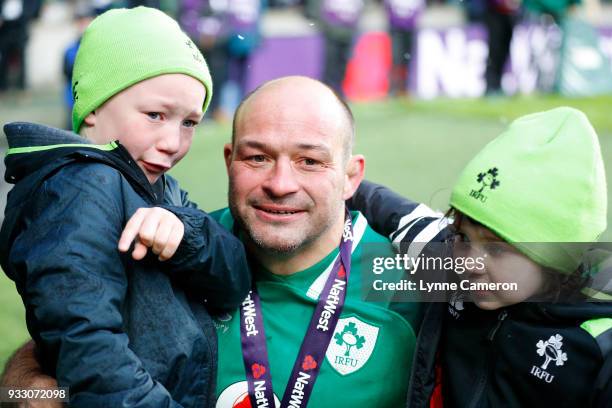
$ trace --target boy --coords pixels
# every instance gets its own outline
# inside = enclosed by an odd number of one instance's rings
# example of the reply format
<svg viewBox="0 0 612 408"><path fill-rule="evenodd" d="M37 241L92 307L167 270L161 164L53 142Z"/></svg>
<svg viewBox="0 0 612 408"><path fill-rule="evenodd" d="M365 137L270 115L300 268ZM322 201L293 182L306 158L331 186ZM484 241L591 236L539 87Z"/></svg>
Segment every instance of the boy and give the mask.
<svg viewBox="0 0 612 408"><path fill-rule="evenodd" d="M236 307L249 289L249 276L242 245L190 202L174 180L164 174L187 153L195 130L211 98L211 79L202 55L174 21L156 9L143 8L112 10L95 19L84 34L74 67L73 86L74 96L73 129L97 145L66 132L34 124L17 123L4 126L10 146L6 160L6 180L16 184L8 199L6 214L0 237L0 260L4 271L15 283L25 305L28 329L41 353L39 360L45 373L57 378L59 386L69 386L71 406L121 406L125 407L208 406L213 401L216 373L216 337L207 308L230 310ZM121 238L120 251L127 251L133 237L138 239L131 259L116 249L123 228L137 208L161 205L165 207L140 210L129 223L131 232ZM143 259L153 240L163 243L150 248L160 259ZM184 223L194 233L182 239ZM176 252L171 262L160 263Z"/></svg>

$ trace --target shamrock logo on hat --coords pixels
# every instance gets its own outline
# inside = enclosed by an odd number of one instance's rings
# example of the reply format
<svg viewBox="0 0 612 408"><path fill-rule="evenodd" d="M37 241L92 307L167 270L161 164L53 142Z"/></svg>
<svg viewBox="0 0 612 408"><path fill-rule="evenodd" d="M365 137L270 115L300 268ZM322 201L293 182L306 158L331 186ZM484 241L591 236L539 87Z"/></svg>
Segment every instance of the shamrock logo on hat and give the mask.
<svg viewBox="0 0 612 408"><path fill-rule="evenodd" d="M79 83L79 81L77 81L74 83L73 90L73 98L75 101L79 99L77 89L77 87Z"/></svg>
<svg viewBox="0 0 612 408"><path fill-rule="evenodd" d="M203 62L202 56L200 54L195 45L191 39L188 39L185 43L190 49L192 51L192 55L195 61L200 63Z"/></svg>
<svg viewBox="0 0 612 408"><path fill-rule="evenodd" d="M485 188L488 187L492 190L498 187L501 184L497 178L498 174L498 169L495 167L490 169L485 173L479 173L477 177L477 182L483 184L478 192L478 193L482 193Z"/></svg>

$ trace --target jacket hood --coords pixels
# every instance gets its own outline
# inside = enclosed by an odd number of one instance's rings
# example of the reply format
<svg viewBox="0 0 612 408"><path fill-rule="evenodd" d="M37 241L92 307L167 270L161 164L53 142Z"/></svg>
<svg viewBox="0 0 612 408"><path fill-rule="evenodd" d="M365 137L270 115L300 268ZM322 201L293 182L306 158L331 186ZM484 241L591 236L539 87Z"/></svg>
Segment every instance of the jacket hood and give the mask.
<svg viewBox="0 0 612 408"><path fill-rule="evenodd" d="M5 179L8 183L15 184L35 172L51 164L60 164L60 162L55 163L55 159L72 154L81 149L107 151L117 148L117 143L113 142L106 145L94 145L77 134L43 125L21 122L14 122L4 126L9 148L5 158L6 171Z"/></svg>
<svg viewBox="0 0 612 408"><path fill-rule="evenodd" d="M27 194L34 189L46 178L62 166L75 161L82 161L99 162L112 166L122 173L139 193L155 203L157 199L156 191L158 186L152 187L144 174L127 151L117 140L104 145L93 144L75 133L43 125L23 122L14 122L5 125L4 129L9 147L5 159L6 172L5 179L9 184L17 184L10 193L17 194ZM156 184L163 185L166 178L162 177Z"/></svg>

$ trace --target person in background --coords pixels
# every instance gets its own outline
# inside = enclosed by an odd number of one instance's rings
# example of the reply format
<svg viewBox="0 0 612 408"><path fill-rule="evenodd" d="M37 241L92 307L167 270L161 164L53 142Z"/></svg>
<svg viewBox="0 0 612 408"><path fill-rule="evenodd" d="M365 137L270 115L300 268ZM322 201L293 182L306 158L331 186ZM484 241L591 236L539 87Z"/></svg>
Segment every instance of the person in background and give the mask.
<svg viewBox="0 0 612 408"><path fill-rule="evenodd" d="M319 28L324 38L324 62L322 80L342 96L343 94L342 85L346 71L347 65L351 55L354 40L364 5L364 0L346 0L342 1L324 0L312 0L307 4L308 15L312 15L318 23Z"/></svg>
<svg viewBox="0 0 612 408"><path fill-rule="evenodd" d="M575 7L581 3L581 0L523 0L522 3L525 13L527 17L538 18L545 16L549 16L558 24L562 23L563 19L567 17Z"/></svg>
<svg viewBox="0 0 612 408"><path fill-rule="evenodd" d="M29 35L29 26L32 20L39 16L42 4L42 0L0 0L0 92L8 90L10 86L10 66L13 61L17 59L18 67L15 83L15 87L20 90L26 89L26 47Z"/></svg>
<svg viewBox="0 0 612 408"><path fill-rule="evenodd" d="M182 0L179 21L184 29L198 46L200 50L207 59L213 78L213 85L218 95L212 100L208 111L216 121L228 122L238 102L228 101L226 87L230 81L235 91L234 99L240 100L245 89L249 59L258 46L261 40L260 25L261 19L266 3L261 0L230 0L226 1L202 0Z"/></svg>
<svg viewBox="0 0 612 408"><path fill-rule="evenodd" d="M415 36L415 30L418 19L425 6L425 0L384 0L384 4L387 15L392 48L392 65L390 79L390 94L396 96L406 95L408 86L408 71L409 61L413 52Z"/></svg>
<svg viewBox="0 0 612 408"><path fill-rule="evenodd" d="M488 56L485 74L486 84L486 95L493 96L503 94L501 79L502 81L503 70L510 53L510 48L514 27L518 18L521 3L520 0L488 0L484 15L484 21L488 36Z"/></svg>
<svg viewBox="0 0 612 408"><path fill-rule="evenodd" d="M72 90L72 76L74 64L83 33L96 15L100 14L107 10L102 10L99 12L86 1L80 1L77 5L75 10L74 17L78 38L65 49L63 59L63 73L65 82L63 98L66 111L65 129L72 130L72 110L74 103L74 98Z"/></svg>
<svg viewBox="0 0 612 408"><path fill-rule="evenodd" d="M228 16L229 26L232 30L228 42L229 65L228 82L221 92L221 103L225 119L230 119L243 97L246 89L251 56L259 46L261 42L261 19L267 6L267 0L235 0L230 2L230 8Z"/></svg>
<svg viewBox="0 0 612 408"><path fill-rule="evenodd" d="M545 32L545 40L538 48L532 47L531 52L531 59L537 69L537 90L548 93L559 91L560 68L563 63L563 47L567 39L566 24L570 15L582 1L578 0L523 0L523 23Z"/></svg>

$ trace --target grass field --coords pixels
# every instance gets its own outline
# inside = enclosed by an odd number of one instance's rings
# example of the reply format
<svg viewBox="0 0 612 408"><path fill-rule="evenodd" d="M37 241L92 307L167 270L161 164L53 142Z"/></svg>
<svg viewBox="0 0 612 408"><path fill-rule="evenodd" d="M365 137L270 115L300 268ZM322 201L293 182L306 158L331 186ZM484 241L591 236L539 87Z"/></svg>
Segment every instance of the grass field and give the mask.
<svg viewBox="0 0 612 408"><path fill-rule="evenodd" d="M441 210L445 210L452 185L458 173L469 159L487 142L493 138L512 120L520 115L562 105L574 106L586 112L593 122L599 134L606 164L608 180L612 180L612 97L567 100L556 97L507 98L490 100L386 101L353 105L358 129L356 152L365 154L367 162L367 178L390 186L402 194ZM230 137L230 127L211 124L202 126L186 159L171 172L191 194L191 198L206 210L212 210L226 205L227 183L222 156L222 146ZM0 278L0 366L14 349L28 337L25 329L22 304L11 282L3 274ZM63 114L55 96L51 94L35 95L24 101L15 97L0 102L0 123L12 120L33 120L54 125L61 125ZM612 233L608 231L605 238L612 242Z"/></svg>

